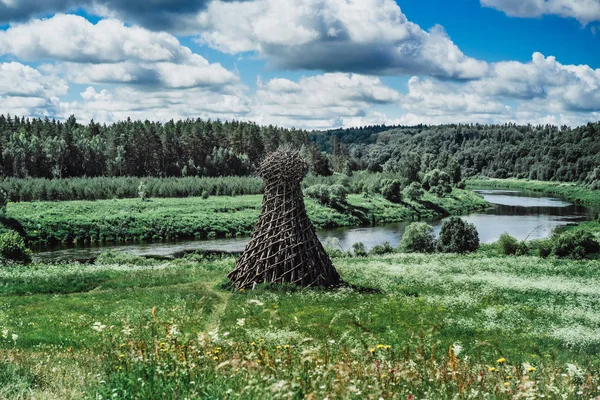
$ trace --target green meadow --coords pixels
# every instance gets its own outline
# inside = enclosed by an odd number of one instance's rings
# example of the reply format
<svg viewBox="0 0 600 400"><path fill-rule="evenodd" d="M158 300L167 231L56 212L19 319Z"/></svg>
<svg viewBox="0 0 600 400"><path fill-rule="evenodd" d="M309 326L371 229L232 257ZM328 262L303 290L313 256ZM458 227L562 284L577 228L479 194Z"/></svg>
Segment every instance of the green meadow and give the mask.
<svg viewBox="0 0 600 400"><path fill-rule="evenodd" d="M350 287L330 291L276 287L233 293L224 285L227 273L235 266L233 258L209 259L192 256L167 263L117 254L104 255L93 265L41 265L0 269L0 398L25 399L135 398L140 399L208 399L351 398L355 399L460 398L593 398L600 395L600 333L600 262L500 256L493 246L482 252L468 256L448 255L393 254L363 258L334 258L334 264Z"/></svg>
<svg viewBox="0 0 600 400"><path fill-rule="evenodd" d="M262 195L229 196L177 198L151 198L146 201L138 199L122 199L87 201L67 201L55 202L41 201L9 203L3 223L22 232L30 244L129 242L171 239L185 239L219 237L232 237L250 234L260 214ZM345 205L335 208L325 206L312 199L306 199L306 205L309 216L317 228L327 228L426 219L453 214L461 214L484 208L488 205L481 197L469 191L455 189L452 193L442 198L426 193L419 201L408 201L397 204L389 202L380 195L370 194L349 194Z"/></svg>

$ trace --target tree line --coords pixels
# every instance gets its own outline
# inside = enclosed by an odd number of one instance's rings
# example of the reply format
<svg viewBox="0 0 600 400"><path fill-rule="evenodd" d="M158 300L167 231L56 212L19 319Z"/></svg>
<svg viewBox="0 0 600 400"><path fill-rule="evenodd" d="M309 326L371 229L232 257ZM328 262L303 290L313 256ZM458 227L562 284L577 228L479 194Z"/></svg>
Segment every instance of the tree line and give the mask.
<svg viewBox="0 0 600 400"><path fill-rule="evenodd" d="M600 123L590 124L572 129L566 126L505 124L501 125L454 125L399 127L383 130L379 127L368 127L330 131L311 136L320 149L331 154L332 166L338 170L348 169L378 171L396 171L405 175L409 181L416 180L417 175L437 168L445 170L452 175L462 173L463 177L483 176L499 178L523 178L536 180L584 182L593 186L600 178Z"/></svg>
<svg viewBox="0 0 600 400"><path fill-rule="evenodd" d="M309 141L307 132L235 121L227 122L197 119L170 121L166 123L127 120L108 125L92 121L88 124L80 124L73 116L64 122L46 119L31 119L0 115L0 174L7 177L28 178L116 177L128 176L141 177L177 177L198 176L209 177L237 175L242 176L251 174L256 166L265 155L283 145L303 148L308 157L319 169L320 153Z"/></svg>
<svg viewBox="0 0 600 400"><path fill-rule="evenodd" d="M310 165L313 174L327 176L337 172L350 176L356 171L384 172L394 174L406 185L416 181L427 185L427 180L437 180L440 175L426 176L436 169L448 175L450 181L457 183L465 177L484 176L503 178L511 177L547 180L584 182L598 188L600 179L600 123L590 124L571 129L565 126L504 124L500 125L460 124L433 126L422 125L409 127L383 125L317 132L258 125L250 122L190 119L163 123L127 120L107 125L93 122L82 124L72 116L65 121L23 118L0 115L0 174L5 177L26 178L127 177L208 177L252 175L265 155L283 145L299 149Z"/></svg>

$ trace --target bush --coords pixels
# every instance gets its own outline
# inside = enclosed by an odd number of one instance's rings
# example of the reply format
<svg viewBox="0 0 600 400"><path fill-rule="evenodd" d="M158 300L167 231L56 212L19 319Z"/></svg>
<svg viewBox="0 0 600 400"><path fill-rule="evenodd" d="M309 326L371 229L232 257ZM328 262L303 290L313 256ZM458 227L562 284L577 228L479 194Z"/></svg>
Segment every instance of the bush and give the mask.
<svg viewBox="0 0 600 400"><path fill-rule="evenodd" d="M390 243L386 241L381 245L377 245L373 247L369 253L371 255L380 255L392 253L394 252L394 248L390 245Z"/></svg>
<svg viewBox="0 0 600 400"><path fill-rule="evenodd" d="M520 241L517 246L516 252L515 255L520 256L525 256L529 254L530 248L527 242L523 241Z"/></svg>
<svg viewBox="0 0 600 400"><path fill-rule="evenodd" d="M400 244L400 250L406 252L427 253L431 253L435 252L436 244L433 227L425 223L419 222L415 222L407 226L402 237Z"/></svg>
<svg viewBox="0 0 600 400"><path fill-rule="evenodd" d="M4 190L0 189L0 217L4 217L6 213L6 208L9 201L9 198L7 194Z"/></svg>
<svg viewBox="0 0 600 400"><path fill-rule="evenodd" d="M366 257L368 254L366 250L365 245L361 242L357 242L352 245L353 251L355 257Z"/></svg>
<svg viewBox="0 0 600 400"><path fill-rule="evenodd" d="M11 231L0 235L0 257L4 260L20 264L28 264L32 262L31 250L28 249L22 237L16 231Z"/></svg>
<svg viewBox="0 0 600 400"><path fill-rule="evenodd" d="M423 187L431 193L439 197L443 197L444 196L452 191L451 185L451 179L449 175L444 171L434 169L425 175L423 182Z"/></svg>
<svg viewBox="0 0 600 400"><path fill-rule="evenodd" d="M553 244L552 240L548 239L546 239L538 242L538 255L543 258L547 258L548 257L552 254L553 248Z"/></svg>
<svg viewBox="0 0 600 400"><path fill-rule="evenodd" d="M402 200L402 191L401 193L402 187L400 181L396 180L386 180L382 186L381 192L385 199L393 203L400 203Z"/></svg>
<svg viewBox="0 0 600 400"><path fill-rule="evenodd" d="M405 194L408 199L412 201L417 201L423 197L424 193L424 192L420 183L418 182L412 182L407 188L405 191Z"/></svg>
<svg viewBox="0 0 600 400"><path fill-rule="evenodd" d="M467 223L458 217L451 217L442 224L438 240L438 248L440 252L449 253L459 253L461 254L476 251L479 246L479 238L478 233L474 225L470 223Z"/></svg>
<svg viewBox="0 0 600 400"><path fill-rule="evenodd" d="M587 257L592 254L600 252L600 244L591 232L578 229L565 232L554 239L553 252L557 257L565 257L577 259L582 259Z"/></svg>
<svg viewBox="0 0 600 400"><path fill-rule="evenodd" d="M304 194L308 197L316 200L320 203L327 206L338 207L345 206L348 192L344 186L337 184L332 185L318 184L309 187L304 190Z"/></svg>
<svg viewBox="0 0 600 400"><path fill-rule="evenodd" d="M498 240L498 244L503 255L515 255L519 246L517 239L507 233L503 233Z"/></svg>

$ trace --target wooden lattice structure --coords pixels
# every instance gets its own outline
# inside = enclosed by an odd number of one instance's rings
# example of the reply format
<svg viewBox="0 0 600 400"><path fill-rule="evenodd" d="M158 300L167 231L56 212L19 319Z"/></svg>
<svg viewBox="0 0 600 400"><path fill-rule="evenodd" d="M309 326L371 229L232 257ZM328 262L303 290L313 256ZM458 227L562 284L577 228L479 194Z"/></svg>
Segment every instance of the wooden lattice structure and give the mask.
<svg viewBox="0 0 600 400"><path fill-rule="evenodd" d="M254 288L255 285L265 283L291 283L306 287L317 286L333 287L342 283L341 279L317 237L315 230L307 215L300 184L308 170L307 165L297 151L287 150L280 150L271 154L261 163L258 173L264 181L264 196L261 214L251 239L240 259L236 262L236 267L228 276L236 288Z"/></svg>

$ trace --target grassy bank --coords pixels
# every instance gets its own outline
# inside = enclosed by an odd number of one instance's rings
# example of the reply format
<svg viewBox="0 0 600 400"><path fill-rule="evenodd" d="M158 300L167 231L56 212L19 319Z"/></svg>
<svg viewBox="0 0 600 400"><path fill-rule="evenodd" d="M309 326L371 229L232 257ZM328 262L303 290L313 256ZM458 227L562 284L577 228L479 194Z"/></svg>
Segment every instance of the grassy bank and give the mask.
<svg viewBox="0 0 600 400"><path fill-rule="evenodd" d="M237 236L251 233L260 213L262 195L247 195L231 197L152 199L145 201L134 199L121 199L90 201L48 202L28 202L9 204L4 224L22 232L31 243L117 242ZM348 195L348 205L338 209L326 207L311 199L305 199L309 216L317 228L352 226L432 218L443 215L464 213L486 207L486 202L479 196L469 191L455 190L452 194L441 199L428 193L419 201L394 204L377 195Z"/></svg>
<svg viewBox="0 0 600 400"><path fill-rule="evenodd" d="M372 290L263 290L233 293L220 288L227 272L233 268L235 260L197 261L191 258L165 263L128 257L121 266L117 257L110 265L66 265L0 270L0 398L78 399L83 398L265 398L388 398L392 399L495 398L591 398L600 395L600 338L596 327L600 318L600 262L517 257L393 254L379 257L333 259L344 280Z"/></svg>
<svg viewBox="0 0 600 400"><path fill-rule="evenodd" d="M473 188L508 189L528 190L564 198L574 202L574 203L600 207L600 191L591 190L581 185L575 183L559 182L553 182L526 180L510 179L496 179L490 178L488 179L475 179L467 181L468 187Z"/></svg>

